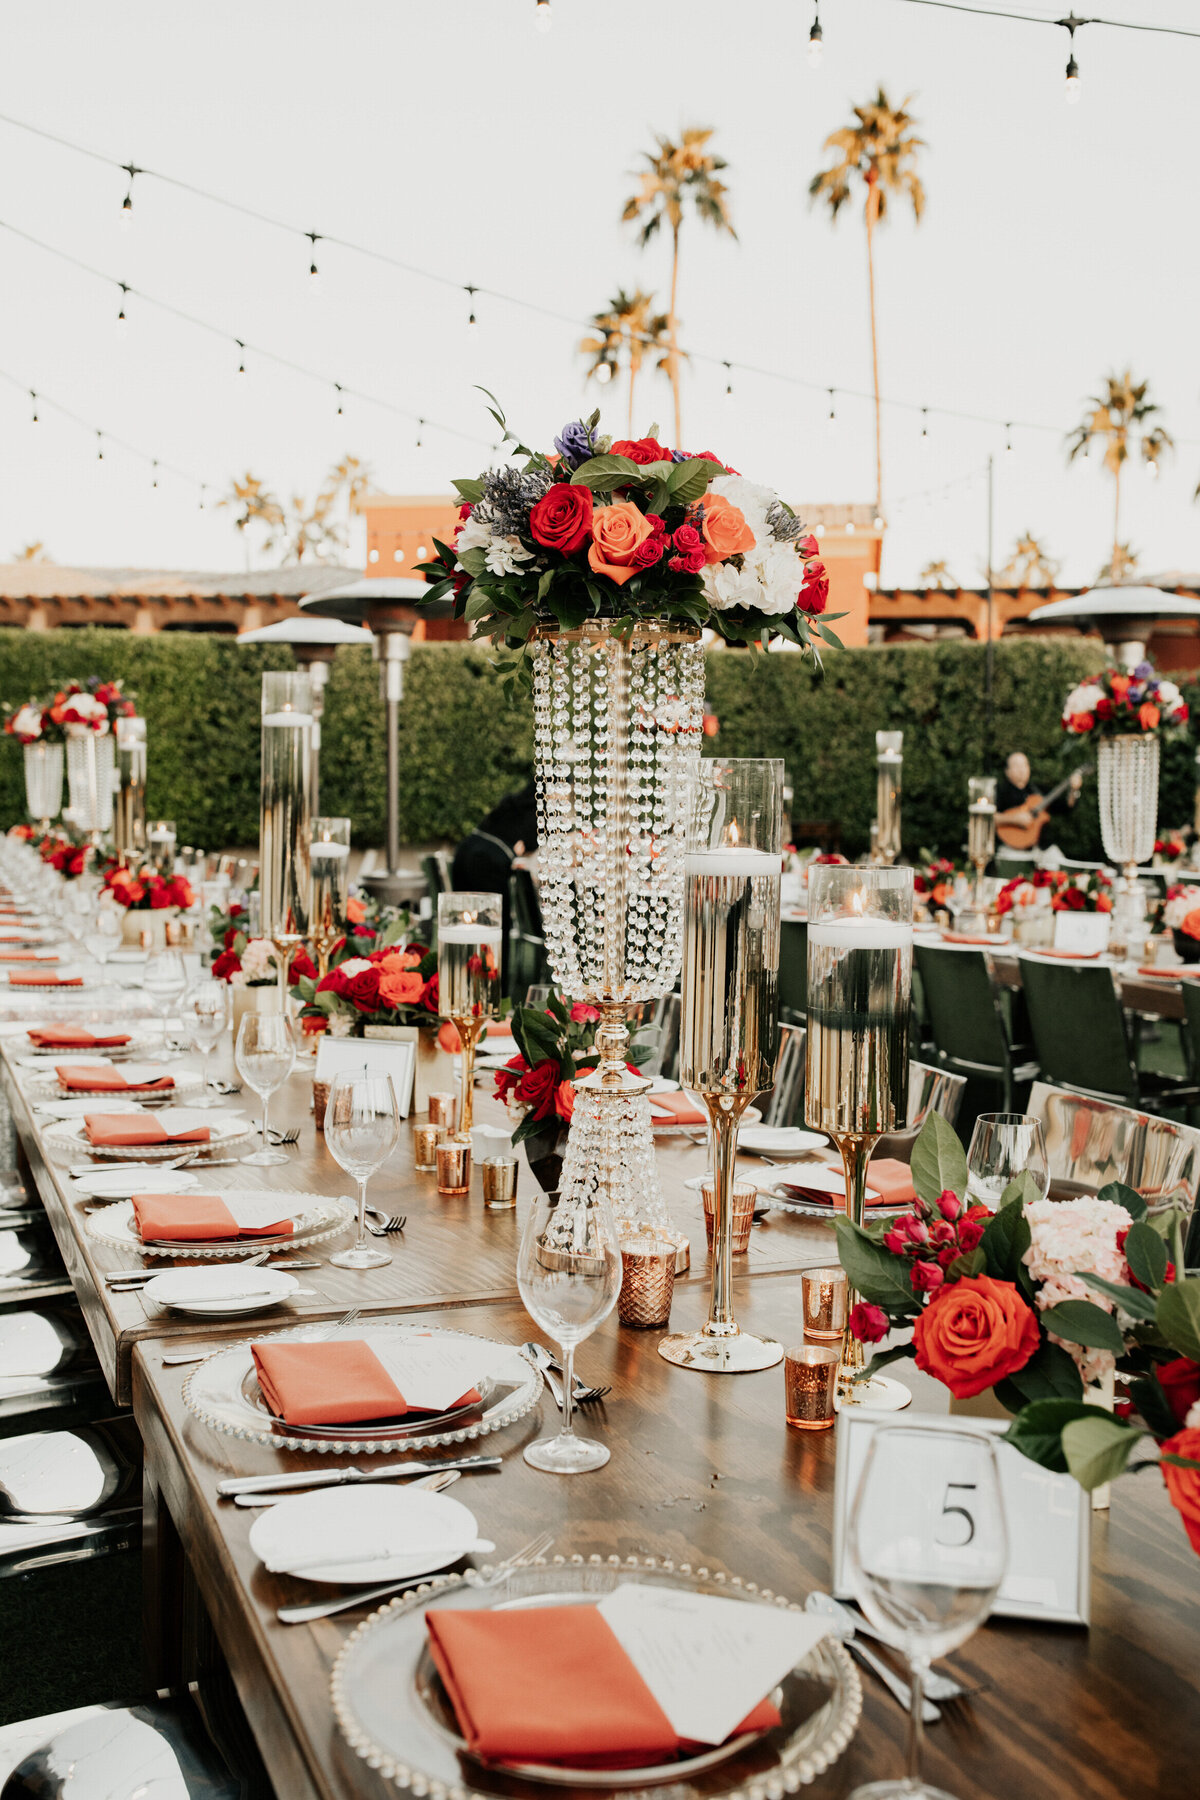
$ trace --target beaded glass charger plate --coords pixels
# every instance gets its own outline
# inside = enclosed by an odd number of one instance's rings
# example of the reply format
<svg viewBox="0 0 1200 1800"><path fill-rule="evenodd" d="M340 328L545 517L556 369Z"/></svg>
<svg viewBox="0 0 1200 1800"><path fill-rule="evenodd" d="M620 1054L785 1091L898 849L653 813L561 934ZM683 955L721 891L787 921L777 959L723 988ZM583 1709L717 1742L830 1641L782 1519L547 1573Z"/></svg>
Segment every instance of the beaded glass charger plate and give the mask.
<svg viewBox="0 0 1200 1800"><path fill-rule="evenodd" d="M110 1101L133 1100L140 1106L169 1105L181 1094L195 1095L203 1090L204 1078L198 1071L178 1069L171 1066L154 1065L160 1073L150 1076L151 1081L170 1075L172 1087L142 1092L117 1089L110 1087L64 1086L53 1072L43 1065L26 1086L30 1096L39 1099L63 1099L77 1097ZM137 1077L130 1075L130 1081L136 1081ZM98 1111L93 1104L89 1110Z"/></svg>
<svg viewBox="0 0 1200 1800"><path fill-rule="evenodd" d="M86 1223L88 1234L102 1242L152 1257L221 1258L256 1254L268 1248L276 1251L329 1239L345 1229L354 1218L351 1202L309 1193L233 1188L222 1190L220 1198L233 1207L241 1200L252 1202L270 1200L273 1218L291 1218L293 1231L276 1235L264 1233L231 1239L182 1242L144 1243L135 1227L132 1198L117 1201L89 1214ZM148 1170L140 1191L154 1192L155 1174Z"/></svg>
<svg viewBox="0 0 1200 1800"><path fill-rule="evenodd" d="M83 1050L60 1045L40 1047L31 1045L16 1059L20 1067L45 1071L47 1063L71 1063L80 1067L89 1063L114 1062L147 1058L156 1047L161 1047L161 1031L152 1032L131 1030L128 1043L98 1050Z"/></svg>
<svg viewBox="0 0 1200 1800"><path fill-rule="evenodd" d="M252 1129L246 1117L239 1113L200 1110L197 1115L209 1132L207 1140L168 1139L144 1144L94 1145L87 1135L84 1119L61 1121L47 1128L45 1135L48 1144L55 1149L72 1153L80 1151L118 1160L166 1160L185 1155L197 1155L218 1147L223 1149L250 1138ZM171 1128L169 1109L159 1109L153 1114L169 1133ZM103 1101L97 1100L91 1110L97 1113L103 1112Z"/></svg>
<svg viewBox="0 0 1200 1800"><path fill-rule="evenodd" d="M402 1355L407 1343L445 1344L448 1356L469 1356L483 1404L435 1418L426 1417L398 1433L389 1422L386 1430L366 1424L316 1428L310 1432L275 1422L258 1386L249 1339L215 1353L191 1372L183 1388L184 1403L205 1424L239 1438L281 1448L339 1454L363 1454L458 1443L495 1432L524 1417L537 1402L543 1387L541 1374L517 1348L475 1335L422 1325L365 1323L351 1326L305 1328L270 1334L270 1341L363 1341L381 1356ZM362 1436L377 1429L379 1435Z"/></svg>
<svg viewBox="0 0 1200 1800"><path fill-rule="evenodd" d="M491 1765L473 1756L461 1735L456 1716L430 1656L425 1619L427 1610L593 1605L628 1581L761 1604L783 1603L733 1579L647 1557L603 1562L559 1559L524 1565L489 1581L487 1569L438 1578L389 1604L360 1625L344 1645L333 1670L330 1690L337 1723L353 1749L385 1778L430 1800L470 1800L543 1792L550 1785L598 1797L633 1788L670 1787L673 1800L766 1800L811 1781L843 1753L857 1726L861 1710L861 1685L843 1646L824 1639L784 1680L774 1694L783 1722L776 1730L743 1734L688 1758L648 1767L580 1770L550 1765Z"/></svg>

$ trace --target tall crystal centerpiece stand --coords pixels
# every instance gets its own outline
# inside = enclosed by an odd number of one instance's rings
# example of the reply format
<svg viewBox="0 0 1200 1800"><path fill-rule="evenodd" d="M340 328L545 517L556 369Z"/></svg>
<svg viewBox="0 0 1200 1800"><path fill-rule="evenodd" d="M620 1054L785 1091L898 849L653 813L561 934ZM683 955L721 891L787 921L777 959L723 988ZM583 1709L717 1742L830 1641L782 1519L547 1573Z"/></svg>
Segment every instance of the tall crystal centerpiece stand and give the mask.
<svg viewBox="0 0 1200 1800"><path fill-rule="evenodd" d="M45 832L61 810L62 801L64 757L62 744L35 742L24 746L24 768L27 806L30 816Z"/></svg>
<svg viewBox="0 0 1200 1800"><path fill-rule="evenodd" d="M1135 943L1144 932L1145 898L1137 877L1137 865L1151 859L1156 835L1160 752L1159 738L1154 733L1117 735L1100 741L1097 751L1098 795L1102 841L1106 855L1123 870L1113 918L1113 938L1126 946Z"/></svg>
<svg viewBox="0 0 1200 1800"><path fill-rule="evenodd" d="M499 1016L501 998L502 898L498 893L461 891L444 893L438 899L438 982L439 1012L453 1021L461 1042L461 1078L457 1136L469 1136L472 1127L475 1053L478 1039L489 1020Z"/></svg>
<svg viewBox="0 0 1200 1800"><path fill-rule="evenodd" d="M310 842L311 889L310 936L317 955L319 976L323 978L329 971L330 957L335 946L346 933L349 880L351 821L348 817L320 816L312 819Z"/></svg>
<svg viewBox="0 0 1200 1800"><path fill-rule="evenodd" d="M308 934L311 900L311 742L313 721L309 675L296 672L265 672L262 683L260 829L260 932L273 943L279 955L279 982L282 1008L286 1011L288 963Z"/></svg>
<svg viewBox="0 0 1200 1800"><path fill-rule="evenodd" d="M968 779L968 858L976 871L972 905L968 912L959 914L959 928L983 930L986 926L987 914L984 885L986 870L995 853L996 835L996 779L992 777L976 777Z"/></svg>
<svg viewBox="0 0 1200 1800"><path fill-rule="evenodd" d="M703 762L695 784L687 847L680 1077L684 1087L702 1094L712 1122L714 1170L714 1228L709 1316L701 1332L669 1335L659 1342L659 1355L681 1366L705 1371L737 1373L767 1368L783 1359L781 1344L743 1332L734 1318L732 1286L732 1193L739 1121L747 1105L773 1084L780 1040L778 995L782 845L783 761L721 761Z"/></svg>
<svg viewBox="0 0 1200 1800"><path fill-rule="evenodd" d="M912 966L913 875L911 869L823 866L810 872L808 939L808 1028L806 1074L806 1123L831 1135L844 1159L847 1216L859 1227L863 1226L869 1159L880 1137L906 1125ZM863 1347L846 1326L838 1379L839 1402L895 1411L911 1402L910 1389L888 1377L855 1380L863 1366ZM851 1291L847 1306L854 1305L858 1297Z"/></svg>
<svg viewBox="0 0 1200 1800"><path fill-rule="evenodd" d="M899 731L876 731L876 766L877 772L876 821L877 831L872 860L884 865L894 864L901 852L901 809L903 754L903 733Z"/></svg>
<svg viewBox="0 0 1200 1800"><path fill-rule="evenodd" d="M115 780L113 830L114 849L123 864L138 858L146 851L146 805L147 731L145 718L133 715L118 718L115 724Z"/></svg>
<svg viewBox="0 0 1200 1800"><path fill-rule="evenodd" d="M70 808L74 822L80 830L89 834L97 849L113 824L114 742L106 718L99 733L84 725L66 725L66 758Z"/></svg>
<svg viewBox="0 0 1200 1800"><path fill-rule="evenodd" d="M560 1187L562 1195L602 1191L624 1236L650 1225L662 1233L670 1229L655 1160L646 1081L626 1068L628 1007L672 992L681 967L684 866L689 782L700 765L704 672L699 629L648 621L621 637L600 622L569 632L539 633L532 651L541 904L550 969L561 993L599 1006L602 1016L596 1035L600 1065L579 1081ZM674 1233L682 1262L687 1241Z"/></svg>

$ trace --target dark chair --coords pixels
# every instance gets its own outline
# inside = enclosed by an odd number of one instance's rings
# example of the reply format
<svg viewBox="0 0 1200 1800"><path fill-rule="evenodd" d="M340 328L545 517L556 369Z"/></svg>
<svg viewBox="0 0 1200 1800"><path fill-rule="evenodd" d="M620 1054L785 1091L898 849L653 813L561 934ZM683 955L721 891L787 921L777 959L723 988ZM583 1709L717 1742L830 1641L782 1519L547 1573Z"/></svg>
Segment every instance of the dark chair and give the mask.
<svg viewBox="0 0 1200 1800"><path fill-rule="evenodd" d="M507 965L505 977L505 991L512 998L524 996L530 986L544 983L547 978L547 961L540 910L528 870L516 869L509 876L510 927L507 945Z"/></svg>
<svg viewBox="0 0 1200 1800"><path fill-rule="evenodd" d="M1003 1088L1003 1111L1015 1110L1014 1089L1033 1079L1037 1072L1037 1064L1017 1062L1004 1011L1003 998L995 986L984 951L917 943L915 953L928 1027L940 1066L966 1076L976 1076L996 1081Z"/></svg>
<svg viewBox="0 0 1200 1800"><path fill-rule="evenodd" d="M141 1539L141 1446L131 1419L124 1415L87 1425L55 1428L0 1437L0 1578L20 1576L57 1562L72 1562L139 1546Z"/></svg>
<svg viewBox="0 0 1200 1800"><path fill-rule="evenodd" d="M7 1430L30 1414L63 1411L93 1415L112 1409L103 1377L80 1311L73 1301L62 1300L0 1310L0 1430Z"/></svg>
<svg viewBox="0 0 1200 1800"><path fill-rule="evenodd" d="M804 1024L807 1012L807 923L794 921L784 921L781 925L779 974L779 1014L781 1021L787 1024Z"/></svg>
<svg viewBox="0 0 1200 1800"><path fill-rule="evenodd" d="M0 1726L0 1800L90 1800L131 1800L150 1794L182 1800L248 1800L267 1791L266 1777L256 1751L245 1743L245 1727L240 1734L249 1767L245 1774L235 1773L207 1727L196 1700L190 1695L182 1699L155 1697L141 1703L85 1706Z"/></svg>
<svg viewBox="0 0 1200 1800"><path fill-rule="evenodd" d="M823 854L841 854L842 830L840 821L820 820L799 820L792 823L792 844L798 848L813 845Z"/></svg>
<svg viewBox="0 0 1200 1800"><path fill-rule="evenodd" d="M786 1128L804 1124L804 1098L806 1029L785 1023L781 1027L781 1046L776 1066L775 1083L764 1101L763 1112L764 1123L773 1127Z"/></svg>
<svg viewBox="0 0 1200 1800"><path fill-rule="evenodd" d="M450 891L452 887L449 860L445 852L434 852L421 857L421 869L425 879L428 895L435 912L438 898L442 893Z"/></svg>
<svg viewBox="0 0 1200 1800"><path fill-rule="evenodd" d="M642 1073L677 1080L679 1075L681 1018L681 995L673 992L654 1002L640 1034L639 1041L653 1045L655 1053L651 1060L642 1066Z"/></svg>
<svg viewBox="0 0 1200 1800"><path fill-rule="evenodd" d="M1131 1107L1160 1112L1171 1106L1192 1109L1200 1100L1200 1089L1190 1077L1180 1078L1138 1069L1119 995L1109 967L1060 965L1028 956L1021 963L1022 982L1037 1058L1044 1079L1056 1086Z"/></svg>

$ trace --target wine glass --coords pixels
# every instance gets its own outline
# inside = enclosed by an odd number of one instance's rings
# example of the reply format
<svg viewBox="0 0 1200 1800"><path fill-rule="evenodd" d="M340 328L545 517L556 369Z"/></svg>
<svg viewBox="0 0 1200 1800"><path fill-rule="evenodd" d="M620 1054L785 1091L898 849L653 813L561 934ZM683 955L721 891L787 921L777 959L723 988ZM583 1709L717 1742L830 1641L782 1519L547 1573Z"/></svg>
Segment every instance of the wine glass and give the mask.
<svg viewBox="0 0 1200 1800"><path fill-rule="evenodd" d="M84 945L93 959L104 969L112 953L121 942L122 934L121 919L112 905L101 905L96 911L84 936Z"/></svg>
<svg viewBox="0 0 1200 1800"><path fill-rule="evenodd" d="M1050 1173L1041 1121L1036 1116L1017 1113L987 1113L977 1116L968 1153L968 1198L995 1213L1006 1186L1020 1173L1029 1172L1037 1182L1043 1199L1049 1191Z"/></svg>
<svg viewBox="0 0 1200 1800"><path fill-rule="evenodd" d="M165 1060L173 1054L168 1047L169 1020L173 1003L184 994L187 984L186 972L180 954L171 948L150 953L143 974L143 989L149 995L157 1013L161 1012L162 1034L162 1053Z"/></svg>
<svg viewBox="0 0 1200 1800"><path fill-rule="evenodd" d="M862 1610L888 1643L905 1653L911 1665L911 1706L906 1777L860 1785L850 1800L953 1800L953 1796L921 1780L923 1687L930 1663L961 1645L987 1617L1007 1567L1007 1535L994 1440L982 1432L881 1424L872 1435L848 1527L850 1578Z"/></svg>
<svg viewBox="0 0 1200 1800"><path fill-rule="evenodd" d="M537 1469L570 1475L603 1467L611 1454L606 1446L573 1434L573 1362L575 1347L594 1331L615 1305L622 1278L622 1261L614 1216L602 1190L588 1198L579 1196L561 1200L557 1194L540 1192L531 1205L518 1253L518 1285L522 1303L539 1328L561 1347L563 1371L562 1429L556 1436L539 1439L524 1449L524 1459Z"/></svg>
<svg viewBox="0 0 1200 1800"><path fill-rule="evenodd" d="M223 982L212 980L200 983L185 1002L185 1015L194 1047L201 1054L204 1082L202 1094L192 1104L202 1108L208 1108L219 1104L219 1096L211 1090L209 1083L208 1059L224 1031L227 1021L227 987Z"/></svg>
<svg viewBox="0 0 1200 1800"><path fill-rule="evenodd" d="M400 1140L400 1115L391 1077L370 1073L365 1067L337 1072L330 1088L324 1123L325 1143L341 1168L360 1183L357 1239L352 1247L329 1256L330 1263L343 1268L368 1269L391 1263L392 1256L368 1243L365 1220L368 1181L395 1150Z"/></svg>
<svg viewBox="0 0 1200 1800"><path fill-rule="evenodd" d="M259 1166L286 1165L290 1160L287 1154L270 1146L268 1118L269 1099L287 1080L295 1063L295 1043L290 1022L283 1012L247 1012L242 1019L235 1048L235 1065L242 1079L260 1098L262 1103L261 1148L241 1159L244 1164Z"/></svg>

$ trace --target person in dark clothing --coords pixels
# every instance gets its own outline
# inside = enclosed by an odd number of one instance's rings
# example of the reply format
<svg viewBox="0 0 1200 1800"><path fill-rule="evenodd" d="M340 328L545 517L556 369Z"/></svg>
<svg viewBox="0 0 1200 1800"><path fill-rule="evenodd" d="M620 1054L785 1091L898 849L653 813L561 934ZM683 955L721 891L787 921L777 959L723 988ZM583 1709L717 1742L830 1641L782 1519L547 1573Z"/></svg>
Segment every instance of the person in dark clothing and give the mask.
<svg viewBox="0 0 1200 1800"><path fill-rule="evenodd" d="M1024 828L1032 825L1037 817L1066 814L1076 804L1082 784L1082 775L1078 770L1071 776L1064 793L1034 813L1029 808L1029 801L1042 790L1034 788L1028 756L1021 752L1013 752L1006 761L1004 775L997 787L997 824Z"/></svg>
<svg viewBox="0 0 1200 1800"><path fill-rule="evenodd" d="M529 885L527 897L536 919L537 901L527 870L520 866L520 859L533 856L538 848L535 785L531 778L522 788L503 797L456 849L452 864L452 880L455 891L499 892L503 905L503 943L506 959L511 927L509 879L514 872Z"/></svg>

